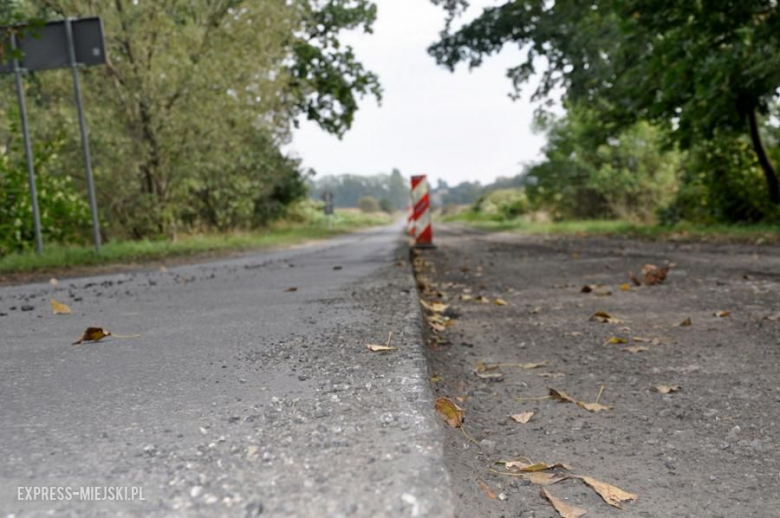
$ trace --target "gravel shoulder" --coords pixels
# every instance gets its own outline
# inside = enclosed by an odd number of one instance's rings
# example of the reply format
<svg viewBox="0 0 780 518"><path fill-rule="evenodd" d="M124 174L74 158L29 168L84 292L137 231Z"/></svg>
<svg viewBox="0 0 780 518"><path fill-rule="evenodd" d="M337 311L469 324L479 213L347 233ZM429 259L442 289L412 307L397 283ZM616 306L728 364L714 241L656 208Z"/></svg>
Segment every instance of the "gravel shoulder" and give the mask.
<svg viewBox="0 0 780 518"><path fill-rule="evenodd" d="M418 253L418 275L430 289L424 300L445 302L452 325L439 333L427 332L434 345L427 350L435 395L449 397L465 410L464 428L474 442L458 429L446 429L445 457L454 482L456 511L459 516L553 517L558 515L540 495L540 487L523 478L495 474L506 469L495 462L523 457L532 461L561 462L572 466L571 474L590 476L637 495L637 500L613 509L580 480L570 479L545 487L554 496L588 511L589 516L693 517L776 516L780 505L780 387L780 247L639 242L627 239L534 237L511 234L490 234L458 226L437 227L437 249ZM638 272L645 263L674 264L664 284L620 289L630 270ZM553 388L581 401L595 402L601 386L605 388L599 402L612 408L595 414L573 404L544 398ZM479 378L475 373L478 362L512 364L530 362L546 364L537 368L501 367L502 381ZM599 323L589 318L600 310L623 322ZM507 416L524 412L535 413L528 424L516 423ZM652 390L655 385L679 385L679 392L664 394ZM590 293L580 292L585 285L599 285ZM495 494L492 500L479 481ZM679 325L690 317L692 326Z"/></svg>

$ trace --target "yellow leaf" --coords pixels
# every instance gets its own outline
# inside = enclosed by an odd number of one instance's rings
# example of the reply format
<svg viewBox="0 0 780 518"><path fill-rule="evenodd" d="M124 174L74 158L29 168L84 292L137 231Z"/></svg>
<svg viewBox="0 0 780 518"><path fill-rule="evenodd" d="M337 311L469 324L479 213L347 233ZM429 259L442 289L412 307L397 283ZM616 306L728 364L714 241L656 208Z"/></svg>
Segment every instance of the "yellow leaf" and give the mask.
<svg viewBox="0 0 780 518"><path fill-rule="evenodd" d="M61 314L71 314L72 312L68 306L53 299L50 300L50 301L54 315Z"/></svg>
<svg viewBox="0 0 780 518"><path fill-rule="evenodd" d="M631 289L631 285L627 283L624 283L618 286L621 291L630 291Z"/></svg>
<svg viewBox="0 0 780 518"><path fill-rule="evenodd" d="M562 500L553 496L543 487L541 491L541 496L550 503L562 518L578 518L586 514L588 510L568 505Z"/></svg>
<svg viewBox="0 0 780 518"><path fill-rule="evenodd" d="M606 341L604 345L612 345L627 344L628 340L624 338L616 337L611 337Z"/></svg>
<svg viewBox="0 0 780 518"><path fill-rule="evenodd" d="M685 320L681 322L680 326L683 327L691 326L692 325L692 321L691 318L686 318Z"/></svg>
<svg viewBox="0 0 780 518"><path fill-rule="evenodd" d="M507 306L508 304L508 302L503 299L499 298L496 298L493 303L498 306Z"/></svg>
<svg viewBox="0 0 780 518"><path fill-rule="evenodd" d="M435 375L430 377L430 382L433 383L438 383L442 381L443 381L443 379L442 377L438 375Z"/></svg>
<svg viewBox="0 0 780 518"><path fill-rule="evenodd" d="M599 311L595 313L590 317L590 321L595 321L603 323L621 323L624 321L613 317L605 311Z"/></svg>
<svg viewBox="0 0 780 518"><path fill-rule="evenodd" d="M554 389L549 389L549 394L552 398L561 402L567 402L576 403L577 401L572 398L565 392Z"/></svg>
<svg viewBox="0 0 780 518"><path fill-rule="evenodd" d="M649 347L643 346L629 346L624 348L623 349L623 350L634 354L642 352L650 350L649 349Z"/></svg>
<svg viewBox="0 0 780 518"><path fill-rule="evenodd" d="M612 408L609 406L603 405L599 403L585 403L578 401L577 405L582 408L595 413L606 410L610 410Z"/></svg>
<svg viewBox="0 0 780 518"><path fill-rule="evenodd" d="M442 313L447 309L449 308L449 305L438 302L434 302L430 307L431 311L435 312L436 313Z"/></svg>
<svg viewBox="0 0 780 518"><path fill-rule="evenodd" d="M521 412L523 413L511 415L510 418L516 422L522 424L527 424L530 420L535 414L534 412Z"/></svg>
<svg viewBox="0 0 780 518"><path fill-rule="evenodd" d="M595 490L602 498L605 502L612 506L619 508L621 503L628 501L632 501L637 500L638 496L611 485L586 476L580 476L579 478L586 484Z"/></svg>
<svg viewBox="0 0 780 518"><path fill-rule="evenodd" d="M366 347L372 352L386 352L393 351L397 350L397 348L393 346L380 345L374 344L367 344Z"/></svg>
<svg viewBox="0 0 780 518"><path fill-rule="evenodd" d="M103 328L97 327L88 327L84 332L79 340L78 340L71 345L77 345L81 344L85 342L97 342L108 336L111 336L111 332Z"/></svg>
<svg viewBox="0 0 780 518"><path fill-rule="evenodd" d="M441 397L435 400L435 409L441 418L451 427L456 428L460 428L464 420L465 415L463 410L449 398Z"/></svg>
<svg viewBox="0 0 780 518"><path fill-rule="evenodd" d="M680 389L680 385L668 385L660 384L653 387L652 386L653 390L662 394L666 394L678 392Z"/></svg>

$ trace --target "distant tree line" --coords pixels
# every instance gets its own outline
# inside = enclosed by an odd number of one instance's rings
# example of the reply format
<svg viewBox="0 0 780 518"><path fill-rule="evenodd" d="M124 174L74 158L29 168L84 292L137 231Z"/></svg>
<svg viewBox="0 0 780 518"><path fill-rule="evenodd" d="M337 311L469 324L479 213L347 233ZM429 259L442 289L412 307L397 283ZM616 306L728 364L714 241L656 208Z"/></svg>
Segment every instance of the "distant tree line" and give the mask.
<svg viewBox="0 0 780 518"><path fill-rule="evenodd" d="M395 169L389 174L377 174L368 176L349 174L330 176L316 177L309 179L309 186L310 196L315 199L321 199L325 192L333 193L333 199L335 207L348 208L360 207L360 199L369 198L375 201L364 200L363 207L372 207L374 203L379 208L389 211L405 209L410 203L410 189L409 180L404 177L399 170Z"/></svg>

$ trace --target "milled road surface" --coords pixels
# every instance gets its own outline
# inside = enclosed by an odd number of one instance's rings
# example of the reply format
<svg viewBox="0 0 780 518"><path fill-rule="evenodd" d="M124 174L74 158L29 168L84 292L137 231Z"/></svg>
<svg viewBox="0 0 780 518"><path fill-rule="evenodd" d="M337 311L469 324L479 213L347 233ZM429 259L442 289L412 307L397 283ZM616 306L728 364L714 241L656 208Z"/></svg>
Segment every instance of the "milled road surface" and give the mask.
<svg viewBox="0 0 780 518"><path fill-rule="evenodd" d="M445 302L453 324L440 333L440 344L429 351L437 395L459 398L466 415L464 429L478 444L456 429L448 429L445 450L456 493L456 513L463 517L558 517L551 505L540 497L540 487L517 474L497 475L508 470L495 462L523 457L525 462L567 463L573 470L562 475L587 475L635 494L638 500L623 504L625 511L611 507L580 480L568 479L546 487L551 494L598 517L780 517L780 248L770 246L640 242L628 239L552 238L478 232L460 227L437 228L438 250L421 252L418 267L429 282L427 300ZM675 263L663 285L621 288L630 269L637 273L645 263L661 265ZM595 414L575 405L544 399L552 387L588 404L596 401L601 385L605 387L600 403L612 408ZM478 363L548 363L533 370L507 366L482 375L504 373L502 382L479 377L474 373ZM622 322L602 323L589 320L596 311L605 311ZM655 385L679 385L679 392L664 394L652 390ZM528 424L514 422L509 415L535 412ZM585 285L603 284L587 294L580 291ZM679 326L690 317L692 326ZM508 305L495 305L499 297Z"/></svg>
<svg viewBox="0 0 780 518"><path fill-rule="evenodd" d="M0 288L0 477L0 516L289 516L451 516L449 482L441 460L441 427L435 420L421 344L421 318L399 225L290 250L255 254L238 259L152 271L59 281L59 285L40 284ZM38 501L20 501L16 492L22 486L79 488L93 486L141 486L145 500L128 502ZM71 346L86 327L95 325L129 337ZM388 354L369 352L366 343L384 343L390 331L398 351ZM51 315L50 298L71 306L73 315Z"/></svg>

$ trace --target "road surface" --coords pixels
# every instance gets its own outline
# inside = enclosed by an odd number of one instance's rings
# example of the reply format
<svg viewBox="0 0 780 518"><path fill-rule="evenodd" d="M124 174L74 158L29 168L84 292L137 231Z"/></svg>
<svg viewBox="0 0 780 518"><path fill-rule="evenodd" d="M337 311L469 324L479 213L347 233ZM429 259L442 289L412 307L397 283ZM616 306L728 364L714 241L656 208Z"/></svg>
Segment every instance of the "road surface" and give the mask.
<svg viewBox="0 0 780 518"><path fill-rule="evenodd" d="M0 516L36 516L51 512L59 516L451 516L448 480L441 457L441 427L435 420L421 340L421 318L399 224L294 249L254 254L237 259L158 270L60 281L58 285L40 284L0 288L0 390ZM80 501L82 488L97 488L105 497L114 486L142 492L144 501ZM117 335L96 343L71 346L87 326L103 326ZM30 502L30 487L70 488L71 493ZM387 354L369 352L366 343L384 343L391 331L398 351ZM73 315L53 315L49 301L53 298L71 307Z"/></svg>

